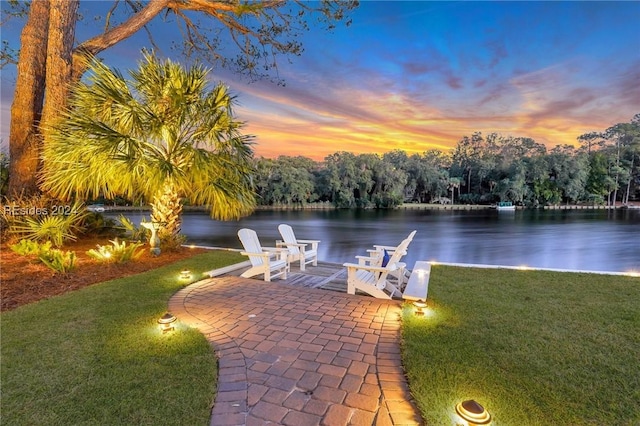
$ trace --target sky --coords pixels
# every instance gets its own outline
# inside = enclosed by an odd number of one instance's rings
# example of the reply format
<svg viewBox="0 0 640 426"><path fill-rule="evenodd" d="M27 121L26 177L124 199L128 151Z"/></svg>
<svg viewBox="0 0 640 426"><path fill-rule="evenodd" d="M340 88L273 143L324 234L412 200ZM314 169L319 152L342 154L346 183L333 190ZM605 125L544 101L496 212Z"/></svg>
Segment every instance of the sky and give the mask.
<svg viewBox="0 0 640 426"><path fill-rule="evenodd" d="M431 149L449 151L463 137L478 132L530 138L551 148L563 144L577 145L577 136L592 131L602 131L616 123L630 121L640 110L640 1L492 2L467 1L447 2L421 1L397 2L364 0L351 15L352 25L339 24L331 33L313 25L301 40L305 49L301 57L279 58L278 76L286 82L285 87L266 80L252 82L224 70L213 69L212 81L223 80L238 98L237 116L246 123L244 132L255 136L254 152L258 156L301 155L318 160L340 151L381 154L396 149L418 154ZM100 54L108 65L124 71L135 68L142 48L151 46L141 34ZM15 81L15 67L2 69L0 101L2 147L7 146L11 103ZM159 47L165 45L178 31L169 24L160 23ZM4 25L2 40L16 41L22 28L17 25ZM88 25L78 29L77 37L82 42L94 28ZM80 2L84 12L99 4ZM178 55L164 48L161 53L178 60Z"/></svg>

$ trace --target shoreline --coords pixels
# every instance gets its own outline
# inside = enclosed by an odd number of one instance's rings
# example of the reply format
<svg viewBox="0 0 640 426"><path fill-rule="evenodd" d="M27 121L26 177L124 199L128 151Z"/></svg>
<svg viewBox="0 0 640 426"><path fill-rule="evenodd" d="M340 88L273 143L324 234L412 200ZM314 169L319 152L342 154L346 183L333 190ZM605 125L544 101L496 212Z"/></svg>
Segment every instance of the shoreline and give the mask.
<svg viewBox="0 0 640 426"><path fill-rule="evenodd" d="M486 210L496 210L495 206L491 205L449 204L409 203L405 203L391 210L448 210L453 211ZM640 210L640 204L638 205L617 205L613 206L597 205L561 205L541 206L536 208L520 206L516 206L516 210L625 210L627 209ZM297 206L257 206L255 211L276 211L317 210L337 210L330 203L314 203L310 204ZM104 205L105 212L147 212L151 210L149 206L112 206ZM203 206L183 206L183 212L205 212L209 209Z"/></svg>

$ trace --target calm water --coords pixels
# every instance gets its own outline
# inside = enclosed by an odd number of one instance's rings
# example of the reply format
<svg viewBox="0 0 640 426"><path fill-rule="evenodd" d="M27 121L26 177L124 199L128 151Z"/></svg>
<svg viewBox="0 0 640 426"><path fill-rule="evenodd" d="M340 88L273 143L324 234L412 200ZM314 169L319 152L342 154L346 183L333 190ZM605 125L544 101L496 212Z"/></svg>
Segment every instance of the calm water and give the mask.
<svg viewBox="0 0 640 426"><path fill-rule="evenodd" d="M617 271L640 270L640 210L578 210L498 212L494 210L466 211L428 211L406 210L382 211L259 211L239 221L225 222L213 221L205 213L186 213L184 217L183 232L188 238L188 243L220 247L242 248L237 236L238 229L245 227L256 230L263 246L273 246L279 237L276 225L285 222L291 225L299 239L321 239L319 258L323 260L339 263L355 261L354 256L363 255L373 244L396 245L414 229L417 233L404 260L411 266L416 260L434 260L445 262L470 263L584 270ZM129 215L138 224L142 215Z"/></svg>

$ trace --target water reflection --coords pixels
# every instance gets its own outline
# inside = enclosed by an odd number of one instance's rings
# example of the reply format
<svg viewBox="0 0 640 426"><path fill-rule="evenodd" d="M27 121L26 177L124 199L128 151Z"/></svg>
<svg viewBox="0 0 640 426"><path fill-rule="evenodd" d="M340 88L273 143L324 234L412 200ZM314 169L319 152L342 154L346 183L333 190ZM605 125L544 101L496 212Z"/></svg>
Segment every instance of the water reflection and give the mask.
<svg viewBox="0 0 640 426"><path fill-rule="evenodd" d="M236 234L239 228L246 227L256 230L263 246L271 246L279 236L277 229L279 223L290 223L299 239L322 239L319 249L319 259L341 263L354 260L354 256L364 254L373 244L396 245L414 229L418 231L404 260L411 266L416 260L436 260L442 262L472 263L582 270L623 271L640 270L640 210L564 210L554 211L546 210L499 212L493 210L473 211L419 211L415 210L369 211L330 210L326 211L259 211L242 220L227 222L213 221L204 213L185 213L183 231L190 243L221 247L242 248ZM139 223L143 214L128 215L135 223Z"/></svg>

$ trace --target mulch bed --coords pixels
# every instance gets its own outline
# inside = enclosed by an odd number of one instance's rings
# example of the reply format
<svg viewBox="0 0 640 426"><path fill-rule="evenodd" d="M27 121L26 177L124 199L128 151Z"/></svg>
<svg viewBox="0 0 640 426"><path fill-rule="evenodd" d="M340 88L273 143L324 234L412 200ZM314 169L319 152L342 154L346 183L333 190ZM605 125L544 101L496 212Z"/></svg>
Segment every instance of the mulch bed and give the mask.
<svg viewBox="0 0 640 426"><path fill-rule="evenodd" d="M86 251L99 245L110 245L109 238L105 237L98 238L92 237L65 244L61 249L65 251L75 251L77 256L76 269L68 274L57 274L36 259L16 254L4 242L0 247L0 311L8 311L23 305L82 288L96 283L140 273L181 260L206 251L202 249L181 248L172 252L163 251L159 257L151 256L147 246L143 247L144 252L139 259L123 264L109 264L99 263L87 255Z"/></svg>

